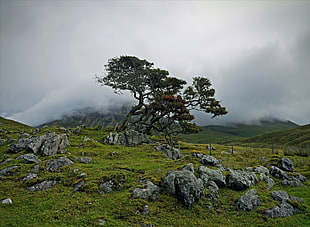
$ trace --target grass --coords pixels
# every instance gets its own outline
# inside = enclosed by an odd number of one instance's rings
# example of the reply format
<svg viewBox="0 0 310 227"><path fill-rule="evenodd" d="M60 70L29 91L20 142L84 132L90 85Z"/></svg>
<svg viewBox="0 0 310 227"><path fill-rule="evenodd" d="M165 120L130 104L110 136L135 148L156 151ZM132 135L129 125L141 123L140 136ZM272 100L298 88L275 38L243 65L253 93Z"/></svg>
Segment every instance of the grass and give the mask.
<svg viewBox="0 0 310 227"><path fill-rule="evenodd" d="M306 182L307 187L301 188L284 187L278 179L272 190L284 190L294 196L305 199L303 206L304 213L287 218L269 219L265 218L264 211L279 204L270 197L271 190L266 190L266 183L261 182L254 187L258 192L262 203L257 210L249 212L236 211L235 203L246 191L237 192L227 188L221 188L219 192L221 198L213 205L207 197L202 197L193 207L187 208L167 192L163 192L157 201L151 202L139 199L131 199L131 190L136 187L143 187L141 180L150 179L153 183L162 186L164 178L169 170L176 170L191 162L196 169L201 165L198 159L192 156L193 151L209 154L205 144L195 144L180 142L182 158L177 160L171 160L161 152L156 151L153 145L144 145L133 147L104 145L101 141L110 131L97 128L82 128L81 133L77 134L63 130L59 127L54 126L42 129L35 135L40 135L50 131L55 131L59 133L67 133L71 146L67 148L66 154L49 157L40 157L42 164L53 158L65 155L76 163L61 168L54 173L46 172L43 165L38 173L40 177L24 183L22 179L35 164L24 164L22 160L15 160L17 156L26 152L15 154L6 153L9 147L7 143L0 147L1 169L9 166L18 165L18 169L13 170L11 174L1 178L0 199L11 198L14 204L0 204L0 226L99 226L98 221L103 218L106 222L105 226L141 226L141 223L152 224L159 226L310 226L310 198L309 181ZM231 152L231 146L216 145L212 155L222 160L222 164L230 168L244 168L250 166L264 165L273 159L274 155L283 156L285 151L276 148L273 155L270 148L255 148L235 146L234 156ZM4 125L2 118L0 128L5 128L4 139L13 138L18 138L21 132L31 133L33 128L9 122ZM296 171L310 178L310 157L288 156L294 162ZM56 179L58 183L54 188L38 192L31 192L25 189L28 186L46 179ZM114 192L106 194L101 194L99 185L111 179L115 184ZM86 181L82 192L73 192L73 186L82 180ZM94 160L90 164L80 163L75 159L84 156L90 157ZM149 215L143 215L136 211L142 209L144 205L149 205ZM92 140L84 141L85 136ZM81 172L88 175L80 177ZM10 158L9 162L2 162ZM114 151L118 152L111 155Z"/></svg>

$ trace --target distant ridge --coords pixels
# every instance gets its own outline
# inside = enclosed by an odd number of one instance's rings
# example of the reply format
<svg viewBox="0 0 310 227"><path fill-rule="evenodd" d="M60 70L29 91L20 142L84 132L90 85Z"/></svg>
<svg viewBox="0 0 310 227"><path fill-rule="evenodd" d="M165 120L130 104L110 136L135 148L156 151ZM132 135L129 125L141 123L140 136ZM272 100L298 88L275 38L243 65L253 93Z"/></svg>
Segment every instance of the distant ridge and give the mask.
<svg viewBox="0 0 310 227"><path fill-rule="evenodd" d="M239 140L268 133L277 131L287 129L298 127L298 125L290 121L284 121L272 119L273 120L261 120L259 123L250 125L246 124L234 124L223 126L204 126L202 131L197 134L182 135L182 140L186 142L202 144L215 143L226 143L226 142Z"/></svg>
<svg viewBox="0 0 310 227"><path fill-rule="evenodd" d="M67 115L64 115L61 119L52 121L38 126L38 127L59 125L68 128L76 127L82 125L89 127L95 127L99 125L103 127L109 127L114 126L118 123L122 121L125 117L129 109L125 105L120 108L110 109L106 111L102 112L99 111L93 108L86 108L78 110L77 110L71 114Z"/></svg>

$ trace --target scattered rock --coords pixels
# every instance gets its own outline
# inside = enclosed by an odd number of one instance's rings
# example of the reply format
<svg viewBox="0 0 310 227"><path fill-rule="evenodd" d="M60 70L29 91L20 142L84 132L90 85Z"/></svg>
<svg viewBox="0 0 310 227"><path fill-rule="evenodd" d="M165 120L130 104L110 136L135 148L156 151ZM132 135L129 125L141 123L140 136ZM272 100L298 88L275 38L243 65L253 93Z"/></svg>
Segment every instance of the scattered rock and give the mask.
<svg viewBox="0 0 310 227"><path fill-rule="evenodd" d="M47 180L45 181L44 181L38 184L36 184L32 186L27 188L28 190L33 192L40 191L53 188L56 184L57 182L54 180Z"/></svg>
<svg viewBox="0 0 310 227"><path fill-rule="evenodd" d="M282 185L286 186L297 187L305 187L300 181L294 180L289 180L285 179L282 181Z"/></svg>
<svg viewBox="0 0 310 227"><path fill-rule="evenodd" d="M57 170L59 168L63 166L67 166L73 164L73 163L70 159L65 156L64 157L60 157L60 158L55 160L51 160L46 163L46 169L51 172L53 172Z"/></svg>
<svg viewBox="0 0 310 227"><path fill-rule="evenodd" d="M273 177L284 180L285 179L289 179L288 174L286 172L275 166L272 166L270 170L270 173Z"/></svg>
<svg viewBox="0 0 310 227"><path fill-rule="evenodd" d="M107 222L104 218L100 218L99 220L98 218L98 225L102 226L106 224Z"/></svg>
<svg viewBox="0 0 310 227"><path fill-rule="evenodd" d="M87 142L91 140L91 139L85 136L84 137L83 142Z"/></svg>
<svg viewBox="0 0 310 227"><path fill-rule="evenodd" d="M256 176L253 172L244 171L240 170L230 170L230 173L227 180L227 186L232 189L235 190L243 190L249 188L249 187L258 183L258 180Z"/></svg>
<svg viewBox="0 0 310 227"><path fill-rule="evenodd" d="M13 203L11 199L9 198L5 198L7 199L4 199L0 202L3 204L12 204Z"/></svg>
<svg viewBox="0 0 310 227"><path fill-rule="evenodd" d="M165 189L166 187L167 191L174 195L184 203L184 205L189 207L193 205L196 200L197 202L204 193L204 190L203 183L201 179L197 179L193 172L187 170L183 170L181 171L169 171L164 179Z"/></svg>
<svg viewBox="0 0 310 227"><path fill-rule="evenodd" d="M156 201L160 194L160 188L156 185L151 182L152 181L147 181L146 183L146 187L145 189L139 188L134 188L132 192L132 198L136 198L143 199L151 201Z"/></svg>
<svg viewBox="0 0 310 227"><path fill-rule="evenodd" d="M213 166L217 166L221 164L221 160L217 160L215 157L207 155L203 155L201 159L201 163L204 164Z"/></svg>
<svg viewBox="0 0 310 227"><path fill-rule="evenodd" d="M17 168L19 167L17 166L12 166L5 168L1 170L0 171L0 177L6 176L10 174L12 170L16 169Z"/></svg>
<svg viewBox="0 0 310 227"><path fill-rule="evenodd" d="M236 205L237 205L237 209L243 211L250 211L254 210L259 206L260 202L258 197L257 192L255 189L251 189L242 196L238 201Z"/></svg>
<svg viewBox="0 0 310 227"><path fill-rule="evenodd" d="M225 186L226 182L226 178L224 174L223 174L221 170L217 170L211 169L205 166L200 166L198 170L199 174L199 176L202 180L205 186L211 181L213 181L219 186Z"/></svg>
<svg viewBox="0 0 310 227"><path fill-rule="evenodd" d="M35 155L36 154L31 153L27 154L21 155L16 158L17 160L22 159L24 159L25 163L28 164L36 163L42 161Z"/></svg>
<svg viewBox="0 0 310 227"><path fill-rule="evenodd" d="M35 172L39 171L40 167L39 163L38 165L33 166L30 171L33 173L34 172Z"/></svg>
<svg viewBox="0 0 310 227"><path fill-rule="evenodd" d="M147 144L152 142L152 141L149 135L144 134L131 129L128 130L122 133L113 133L111 132L109 136L105 138L104 142L113 145L119 145L134 146L142 144Z"/></svg>
<svg viewBox="0 0 310 227"><path fill-rule="evenodd" d="M78 182L80 183L75 184L73 190L74 192L83 191L82 189L83 185L87 182L83 180L83 181Z"/></svg>
<svg viewBox="0 0 310 227"><path fill-rule="evenodd" d="M101 189L100 193L103 194L109 193L113 191L113 188L114 184L112 180L108 180L110 181L103 183L99 185L100 190Z"/></svg>
<svg viewBox="0 0 310 227"><path fill-rule="evenodd" d="M284 156L281 160L281 166L282 170L290 172L294 172L294 169L293 162L289 159L285 157Z"/></svg>
<svg viewBox="0 0 310 227"><path fill-rule="evenodd" d="M299 173L293 172L295 173L288 174L284 171L278 168L279 167L272 166L270 171L271 175L275 177L276 178L284 180L282 182L283 185L288 185L296 187L302 187L305 186L301 183L304 182L307 180L306 177L305 177Z"/></svg>
<svg viewBox="0 0 310 227"><path fill-rule="evenodd" d="M180 152L180 150L172 147L167 144L163 144L156 146L156 150L159 151L161 151L167 155L170 159L175 160L180 158L181 157Z"/></svg>
<svg viewBox="0 0 310 227"><path fill-rule="evenodd" d="M218 191L219 189L217 185L214 181L209 181L207 186L210 192L207 196L213 203L217 201L219 198L220 197Z"/></svg>
<svg viewBox="0 0 310 227"><path fill-rule="evenodd" d="M88 163L92 162L92 158L88 157L82 157L77 159L79 162L88 164Z"/></svg>
<svg viewBox="0 0 310 227"><path fill-rule="evenodd" d="M148 205L144 205L142 209L137 210L137 214L146 215L150 214L149 213L149 209Z"/></svg>
<svg viewBox="0 0 310 227"><path fill-rule="evenodd" d="M114 156L119 155L119 152L115 151L112 152L108 155L110 156Z"/></svg>
<svg viewBox="0 0 310 227"><path fill-rule="evenodd" d="M23 179L23 181L29 181L33 179L38 177L38 174L34 173L28 173Z"/></svg>
<svg viewBox="0 0 310 227"><path fill-rule="evenodd" d="M260 175L260 179L261 181L265 181L267 184L267 185L266 189L269 190L274 186L274 180L271 178L270 177L269 169L265 167L261 166L257 166L259 167L249 167L244 170L254 172Z"/></svg>
<svg viewBox="0 0 310 227"><path fill-rule="evenodd" d="M280 202L287 202L288 200L292 200L296 201L303 202L303 200L296 197L294 197L288 194L287 192L283 191L274 191L270 193L273 198L274 199Z"/></svg>

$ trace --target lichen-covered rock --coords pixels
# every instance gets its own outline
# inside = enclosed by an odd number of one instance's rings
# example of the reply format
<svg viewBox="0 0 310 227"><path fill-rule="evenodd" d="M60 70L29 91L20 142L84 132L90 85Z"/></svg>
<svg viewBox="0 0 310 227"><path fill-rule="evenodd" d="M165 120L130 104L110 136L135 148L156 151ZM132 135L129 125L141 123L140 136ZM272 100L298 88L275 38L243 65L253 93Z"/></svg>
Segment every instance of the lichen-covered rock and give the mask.
<svg viewBox="0 0 310 227"><path fill-rule="evenodd" d="M44 181L38 184L36 184L32 186L27 188L28 190L33 192L40 191L53 188L56 184L57 182L54 180L47 180L45 181Z"/></svg>
<svg viewBox="0 0 310 227"><path fill-rule="evenodd" d="M243 190L249 188L249 187L258 183L258 180L256 176L253 172L244 171L240 170L229 170L230 173L227 179L227 186L232 189L235 190Z"/></svg>
<svg viewBox="0 0 310 227"><path fill-rule="evenodd" d="M161 151L167 155L170 159L175 160L180 158L181 157L180 152L180 150L170 146L167 144L163 144L156 146L156 150L159 151Z"/></svg>
<svg viewBox="0 0 310 227"><path fill-rule="evenodd" d="M160 188L156 185L151 182L152 181L147 181L146 184L146 188L134 188L132 192L132 198L138 198L151 201L156 201L160 194Z"/></svg>
<svg viewBox="0 0 310 227"><path fill-rule="evenodd" d="M13 153L17 153L24 150L29 151L35 154L39 154L43 156L47 156L52 155L59 154L64 152L66 147L70 145L66 134L60 134L58 135L54 132L53 132L37 137L23 138L9 148L9 152Z"/></svg>
<svg viewBox="0 0 310 227"><path fill-rule="evenodd" d="M226 178L222 171L218 169L218 170L211 169L205 166L200 166L198 170L200 179L202 179L203 182L205 186L211 181L214 181L217 185L222 187L225 186L226 182Z"/></svg>
<svg viewBox="0 0 310 227"><path fill-rule="evenodd" d="M53 172L57 170L59 168L63 166L67 166L73 164L73 163L70 159L65 156L63 157L58 158L60 159L51 160L46 163L46 169L51 172Z"/></svg>
<svg viewBox="0 0 310 227"><path fill-rule="evenodd" d="M254 210L258 207L260 203L259 198L255 189L251 189L242 196L238 201L236 205L238 210L246 211L250 211Z"/></svg>
<svg viewBox="0 0 310 227"><path fill-rule="evenodd" d="M204 194L204 190L203 183L201 179L197 179L193 172L186 170L183 170L179 171L169 171L164 179L164 182L166 190L177 197L178 199L182 201L184 205L189 207L193 205L195 203L194 202L198 201L203 194Z"/></svg>

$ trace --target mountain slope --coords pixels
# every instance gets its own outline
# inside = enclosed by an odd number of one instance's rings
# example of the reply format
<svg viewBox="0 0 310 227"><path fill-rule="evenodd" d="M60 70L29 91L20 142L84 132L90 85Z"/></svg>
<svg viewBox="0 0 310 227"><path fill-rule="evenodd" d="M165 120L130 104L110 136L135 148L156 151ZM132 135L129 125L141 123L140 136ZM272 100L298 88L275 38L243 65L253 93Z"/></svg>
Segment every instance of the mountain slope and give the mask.
<svg viewBox="0 0 310 227"><path fill-rule="evenodd" d="M197 134L182 135L182 141L193 143L207 144L208 143L221 143L238 140L263 134L281 130L286 129L294 128L298 126L298 125L290 121L286 121L274 120L270 121L264 120L259 123L254 125L240 124L234 124L226 126L204 126L202 131Z"/></svg>
<svg viewBox="0 0 310 227"><path fill-rule="evenodd" d="M246 139L242 140L242 142L249 143L271 144L275 144L285 146L310 146L310 124L302 126L286 130L283 130L266 134Z"/></svg>

